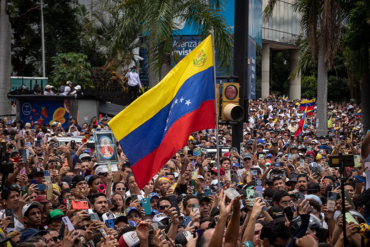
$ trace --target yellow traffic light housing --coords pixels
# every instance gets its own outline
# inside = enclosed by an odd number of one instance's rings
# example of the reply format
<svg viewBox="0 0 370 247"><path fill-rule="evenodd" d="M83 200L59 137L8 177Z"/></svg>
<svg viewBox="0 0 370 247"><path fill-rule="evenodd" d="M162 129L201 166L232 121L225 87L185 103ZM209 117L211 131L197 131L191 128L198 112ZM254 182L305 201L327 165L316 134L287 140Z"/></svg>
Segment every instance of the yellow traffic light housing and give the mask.
<svg viewBox="0 0 370 247"><path fill-rule="evenodd" d="M228 82L222 84L222 97L221 116L221 120L226 121L242 121L244 117L244 110L239 104L239 91L240 87L239 83L234 83Z"/></svg>

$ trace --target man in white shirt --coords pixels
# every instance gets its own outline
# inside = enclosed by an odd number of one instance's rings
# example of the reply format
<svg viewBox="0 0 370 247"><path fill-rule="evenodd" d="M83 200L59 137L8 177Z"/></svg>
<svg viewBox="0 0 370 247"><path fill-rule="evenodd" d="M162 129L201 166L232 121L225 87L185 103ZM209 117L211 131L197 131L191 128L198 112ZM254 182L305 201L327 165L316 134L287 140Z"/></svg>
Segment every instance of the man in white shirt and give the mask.
<svg viewBox="0 0 370 247"><path fill-rule="evenodd" d="M46 85L45 88L44 95L55 95L55 94L51 89L54 87L50 85Z"/></svg>
<svg viewBox="0 0 370 247"><path fill-rule="evenodd" d="M140 77L136 71L136 66L134 66L131 68L131 72L128 72L125 76L127 79L128 77L128 92L130 97L133 92L133 99L136 99L137 97L138 89L138 85L141 90L142 88L140 78Z"/></svg>

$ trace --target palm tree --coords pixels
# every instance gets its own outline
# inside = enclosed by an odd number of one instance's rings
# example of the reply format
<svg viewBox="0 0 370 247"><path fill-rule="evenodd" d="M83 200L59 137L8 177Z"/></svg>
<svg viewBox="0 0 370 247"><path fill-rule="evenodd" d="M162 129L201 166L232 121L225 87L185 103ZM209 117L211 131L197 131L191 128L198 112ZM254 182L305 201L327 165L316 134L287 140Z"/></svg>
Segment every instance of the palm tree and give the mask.
<svg viewBox="0 0 370 247"><path fill-rule="evenodd" d="M0 105L0 114L10 114L10 102L7 97L7 94L10 90L11 82L10 83L11 69L11 27L8 16L6 11L7 9L7 0L0 0L0 96L1 100Z"/></svg>
<svg viewBox="0 0 370 247"><path fill-rule="evenodd" d="M230 69L232 64L233 44L232 35L230 29L222 15L222 5L225 0L152 0L148 1L140 0L129 0L123 1L114 0L109 2L115 10L122 14L122 18L115 31L112 35L112 39L116 42L121 42L122 39L133 32L127 34L127 29L140 27L145 40L148 42L148 56L150 73L154 73L162 78L167 74L170 69L171 63L173 56L172 36L177 34L180 29L179 23L185 23L191 26L197 33L203 37L207 37L212 26L215 31L215 45L217 52L217 60L220 66ZM156 85L150 82L150 86ZM131 26L134 22L136 26Z"/></svg>
<svg viewBox="0 0 370 247"><path fill-rule="evenodd" d="M342 11L341 4L345 4L347 0L327 0L323 1L317 0L295 0L293 7L295 11L302 14L301 26L308 38L312 54L312 62L316 61L318 53L318 67L317 90L317 118L319 122L319 126L316 133L317 136L321 136L326 135L328 131L327 120L327 89L328 85L327 80L327 71L332 69L334 58L339 46L341 33L342 21ZM269 0L263 14L265 18L271 18L274 7L277 3L277 0ZM318 27L320 28L320 32L317 31Z"/></svg>

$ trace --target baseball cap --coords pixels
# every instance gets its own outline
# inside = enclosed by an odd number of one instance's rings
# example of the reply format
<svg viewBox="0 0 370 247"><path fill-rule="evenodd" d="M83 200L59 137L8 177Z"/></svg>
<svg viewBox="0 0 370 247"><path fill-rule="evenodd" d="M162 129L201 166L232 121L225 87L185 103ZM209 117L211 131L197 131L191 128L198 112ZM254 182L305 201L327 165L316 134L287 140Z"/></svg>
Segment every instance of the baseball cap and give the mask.
<svg viewBox="0 0 370 247"><path fill-rule="evenodd" d="M100 120L103 121L107 121L109 120L105 117L104 117Z"/></svg>
<svg viewBox="0 0 370 247"><path fill-rule="evenodd" d="M104 222L109 219L113 219L113 220L117 218L116 215L110 212L107 212L103 214L102 217L102 221Z"/></svg>
<svg viewBox="0 0 370 247"><path fill-rule="evenodd" d="M240 165L237 163L233 163L232 166L233 168L234 166L240 168Z"/></svg>
<svg viewBox="0 0 370 247"><path fill-rule="evenodd" d="M35 126L36 124L39 125L39 123L40 122L36 121L34 123Z"/></svg>
<svg viewBox="0 0 370 247"><path fill-rule="evenodd" d="M43 203L48 202L46 198L46 195L42 194L42 195L35 196L37 197L33 200L36 202Z"/></svg>
<svg viewBox="0 0 370 247"><path fill-rule="evenodd" d="M68 82L67 80L66 85L73 84L73 82L69 81Z"/></svg>
<svg viewBox="0 0 370 247"><path fill-rule="evenodd" d="M128 214L134 211L138 213L140 215L141 215L140 211L136 208L134 207L130 207L126 209L125 212L126 216L130 215Z"/></svg>
<svg viewBox="0 0 370 247"><path fill-rule="evenodd" d="M39 231L33 228L28 228L24 231L23 231L21 236L20 237L20 243L24 242L34 236L38 234L45 235L47 234L47 230L46 232L45 230Z"/></svg>
<svg viewBox="0 0 370 247"><path fill-rule="evenodd" d="M188 231L183 230L179 231L176 235L175 242L176 246L178 244L183 246L187 244L188 241L187 240L185 236L184 235L184 234L188 234L188 236L191 236L191 233Z"/></svg>
<svg viewBox="0 0 370 247"><path fill-rule="evenodd" d="M119 242L119 247L132 247L136 246L140 244L140 241L137 235L136 231L131 231L122 235L119 239L118 244Z"/></svg>
<svg viewBox="0 0 370 247"><path fill-rule="evenodd" d="M158 197L160 196L156 193L153 192L149 194L148 197L150 200L154 197L160 198Z"/></svg>
<svg viewBox="0 0 370 247"><path fill-rule="evenodd" d="M125 222L127 224L128 223L127 218L126 216L122 215L120 216L115 218L114 223L115 221L115 225L116 224L120 222Z"/></svg>
<svg viewBox="0 0 370 247"><path fill-rule="evenodd" d="M79 159L88 158L92 159L91 158L91 156L87 153L82 153L79 157Z"/></svg>
<svg viewBox="0 0 370 247"><path fill-rule="evenodd" d="M314 182L311 182L307 184L307 188L306 191L310 191L319 192L321 191L320 186L319 184Z"/></svg>
<svg viewBox="0 0 370 247"><path fill-rule="evenodd" d="M273 219L274 220L279 221L283 221L285 222L286 220L285 215L283 209L279 206L274 206L267 210L267 211Z"/></svg>
<svg viewBox="0 0 370 247"><path fill-rule="evenodd" d="M51 85L46 85L45 88L48 89L53 88L53 86Z"/></svg>
<svg viewBox="0 0 370 247"><path fill-rule="evenodd" d="M78 86L74 87L74 89L79 90L81 89L81 86L80 85L76 85Z"/></svg>
<svg viewBox="0 0 370 247"><path fill-rule="evenodd" d="M322 203L321 199L317 196L315 195L305 195L305 199L312 199L316 201L321 205Z"/></svg>
<svg viewBox="0 0 370 247"><path fill-rule="evenodd" d="M242 157L243 160L247 158L250 158L251 160L252 156L250 153L245 153L247 154L243 154Z"/></svg>
<svg viewBox="0 0 370 247"><path fill-rule="evenodd" d="M95 170L95 175L99 175L100 173L104 173L108 172L108 168L104 166L98 166Z"/></svg>
<svg viewBox="0 0 370 247"><path fill-rule="evenodd" d="M204 177L202 175L198 175L197 178L199 179L203 179L204 181Z"/></svg>
<svg viewBox="0 0 370 247"><path fill-rule="evenodd" d="M47 216L46 225L49 225L52 221L60 219L63 217L64 217L64 215L62 211L58 209L54 209L56 210L52 210Z"/></svg>
<svg viewBox="0 0 370 247"><path fill-rule="evenodd" d="M44 174L44 170L42 168L36 167L38 168L33 168L31 172L28 176L29 178L33 178L31 177L37 174Z"/></svg>
<svg viewBox="0 0 370 247"><path fill-rule="evenodd" d="M70 116L69 119L70 120L75 120L75 117L74 116Z"/></svg>
<svg viewBox="0 0 370 247"><path fill-rule="evenodd" d="M225 175L225 171L221 166L220 169L220 175ZM218 173L218 169L216 168L215 168L211 170L211 172Z"/></svg>
<svg viewBox="0 0 370 247"><path fill-rule="evenodd" d="M33 206L37 206L41 211L42 209L41 204L38 202L30 202L32 203L27 203L24 207L23 205L22 212L22 216L25 217L25 215L29 209L29 208Z"/></svg>
<svg viewBox="0 0 370 247"><path fill-rule="evenodd" d="M161 213L160 213L156 215L155 215L152 220L154 222L159 222L165 219L169 219L170 217L165 214Z"/></svg>

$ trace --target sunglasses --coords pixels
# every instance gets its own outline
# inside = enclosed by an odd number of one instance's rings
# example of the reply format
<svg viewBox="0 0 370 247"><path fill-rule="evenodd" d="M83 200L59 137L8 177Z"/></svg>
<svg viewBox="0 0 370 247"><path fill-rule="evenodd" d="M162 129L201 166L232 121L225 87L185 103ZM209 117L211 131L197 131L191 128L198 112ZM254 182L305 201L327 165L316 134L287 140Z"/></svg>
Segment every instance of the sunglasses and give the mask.
<svg viewBox="0 0 370 247"><path fill-rule="evenodd" d="M251 160L251 158L246 158L243 160Z"/></svg>
<svg viewBox="0 0 370 247"><path fill-rule="evenodd" d="M109 176L108 175L108 173L102 173L98 174L101 175L105 177Z"/></svg>
<svg viewBox="0 0 370 247"><path fill-rule="evenodd" d="M162 210L166 210L164 209L169 208L169 205L164 205L166 206L160 206L158 207Z"/></svg>
<svg viewBox="0 0 370 247"><path fill-rule="evenodd" d="M116 191L125 191L127 189L125 188L116 188Z"/></svg>

